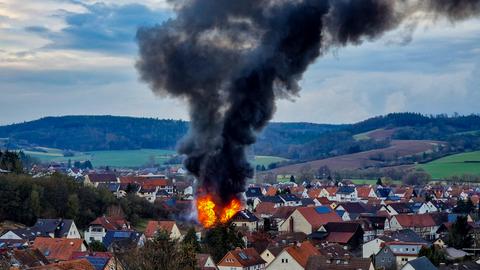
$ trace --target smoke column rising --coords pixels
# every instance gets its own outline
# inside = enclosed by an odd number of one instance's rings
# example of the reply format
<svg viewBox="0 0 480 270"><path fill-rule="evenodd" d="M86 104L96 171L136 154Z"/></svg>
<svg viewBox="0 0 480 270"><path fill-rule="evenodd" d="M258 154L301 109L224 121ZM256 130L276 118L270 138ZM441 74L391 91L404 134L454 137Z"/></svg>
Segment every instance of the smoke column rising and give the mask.
<svg viewBox="0 0 480 270"><path fill-rule="evenodd" d="M171 2L176 12L176 17L154 27L139 29L137 34L140 56L136 66L142 78L157 95L181 98L188 101L190 111L191 125L189 133L179 144L178 152L186 155L185 167L200 180L202 191L216 195L224 205L245 189L246 179L253 176L253 171L246 158L246 147L254 143L256 136L274 115L276 98L287 98L297 96L300 89L298 82L309 65L328 50L378 38L384 33L398 27L407 20L447 18L453 22L480 14L480 0L185 0Z"/></svg>

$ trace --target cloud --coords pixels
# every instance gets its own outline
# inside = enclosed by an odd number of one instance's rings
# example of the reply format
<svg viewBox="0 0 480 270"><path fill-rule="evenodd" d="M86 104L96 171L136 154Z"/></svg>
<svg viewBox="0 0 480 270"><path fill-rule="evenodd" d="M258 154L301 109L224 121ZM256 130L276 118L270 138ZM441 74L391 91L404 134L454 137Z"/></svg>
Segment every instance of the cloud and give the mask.
<svg viewBox="0 0 480 270"><path fill-rule="evenodd" d="M109 5L102 3L97 3L93 4L83 4L86 12L80 13L65 13L65 27L58 32L50 30L42 26L31 25L25 28L29 32L36 33L49 39L50 43L45 48L53 50L58 49L84 50L91 51L99 51L111 54L115 53L130 54L134 54L136 49L135 38L136 29L140 26L156 24L162 22L170 16L169 12L164 10L153 10L146 6L138 4L116 5Z"/></svg>

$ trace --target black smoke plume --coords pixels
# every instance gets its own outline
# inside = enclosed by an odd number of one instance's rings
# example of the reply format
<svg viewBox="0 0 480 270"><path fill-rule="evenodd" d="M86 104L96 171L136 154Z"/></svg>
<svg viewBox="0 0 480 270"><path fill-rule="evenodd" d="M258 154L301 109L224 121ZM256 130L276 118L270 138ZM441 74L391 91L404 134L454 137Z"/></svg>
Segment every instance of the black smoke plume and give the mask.
<svg viewBox="0 0 480 270"><path fill-rule="evenodd" d="M140 55L137 65L142 80L148 82L155 93L166 96L181 98L189 102L191 122L190 132L180 144L178 151L186 156L185 167L200 180L204 191L216 194L224 203L244 190L246 179L253 176L253 171L246 158L246 147L254 143L257 135L272 117L275 110L275 99L296 96L300 90L298 82L309 65L329 49L376 39L384 33L398 27L407 20L435 20L439 18L447 18L453 22L477 15L480 11L480 0L185 0L171 2L177 12L175 17L155 27L139 29L137 35Z"/></svg>

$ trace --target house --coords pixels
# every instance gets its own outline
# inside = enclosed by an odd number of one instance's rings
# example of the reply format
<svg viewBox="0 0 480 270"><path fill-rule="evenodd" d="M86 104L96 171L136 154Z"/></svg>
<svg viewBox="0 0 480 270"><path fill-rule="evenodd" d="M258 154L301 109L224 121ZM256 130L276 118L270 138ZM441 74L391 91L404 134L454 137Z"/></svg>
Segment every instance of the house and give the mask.
<svg viewBox="0 0 480 270"><path fill-rule="evenodd" d="M341 257L335 256L331 255L315 255L310 257L307 264L306 270L360 270L373 270L375 269L371 260L370 259L360 258L353 257L349 255Z"/></svg>
<svg viewBox="0 0 480 270"><path fill-rule="evenodd" d="M71 257L70 260L74 260L85 259L90 262L95 269L96 270L112 270L121 269L121 266L119 262L117 265L115 258L114 259L112 253L106 252L91 252L87 251L85 252L74 252Z"/></svg>
<svg viewBox="0 0 480 270"><path fill-rule="evenodd" d="M386 205L381 205L380 209L379 210L380 212L384 212L388 214L388 216L393 216L401 214L409 214L413 213L413 212L409 204L408 203L400 202L393 202L395 203L390 203Z"/></svg>
<svg viewBox="0 0 480 270"><path fill-rule="evenodd" d="M151 240L155 238L156 234L160 231L164 231L165 232L169 235L171 239L181 239L182 235L175 221L149 221L146 226L145 233L144 233L147 240Z"/></svg>
<svg viewBox="0 0 480 270"><path fill-rule="evenodd" d="M306 269L307 263L310 256L320 255L320 252L308 241L304 241L304 242L289 246L284 248L272 262L267 266L266 270L288 270L292 269L297 270L301 270Z"/></svg>
<svg viewBox="0 0 480 270"><path fill-rule="evenodd" d="M69 260L73 252L80 251L86 251L86 246L83 240L81 239L54 238L45 237L38 237L33 241L32 247L37 249L50 261L64 261Z"/></svg>
<svg viewBox="0 0 480 270"><path fill-rule="evenodd" d="M435 238L436 232L439 227L436 222L431 215L427 214L417 215L400 214L392 217L390 221L390 229L394 231L404 229L410 229L414 231L423 238L432 240Z"/></svg>
<svg viewBox="0 0 480 270"><path fill-rule="evenodd" d="M358 200L358 196L356 188L353 186L342 186L340 187L339 187L336 193L336 197L335 197L337 202L356 201Z"/></svg>
<svg viewBox="0 0 480 270"><path fill-rule="evenodd" d="M111 173L101 173L103 174L97 173L86 174L84 181L84 184L96 187L98 187L100 183L118 183L119 181L116 175Z"/></svg>
<svg viewBox="0 0 480 270"><path fill-rule="evenodd" d="M302 232L306 234L310 234L329 222L339 222L343 220L330 208L325 206L320 206L318 207L300 207L295 210L281 225L280 223L279 231L286 232Z"/></svg>
<svg viewBox="0 0 480 270"><path fill-rule="evenodd" d="M390 197L393 197L394 195L394 194L391 188L379 187L376 191L378 199L379 198L385 200Z"/></svg>
<svg viewBox="0 0 480 270"><path fill-rule="evenodd" d="M282 252L284 247L280 246L274 246L272 247L267 247L260 255L266 263L267 268L269 264Z"/></svg>
<svg viewBox="0 0 480 270"><path fill-rule="evenodd" d="M245 192L245 196L247 200L252 200L256 198L260 197L264 195L261 188L259 187L249 187Z"/></svg>
<svg viewBox="0 0 480 270"><path fill-rule="evenodd" d="M368 224L368 228L367 228L362 225L362 227L364 230L364 242L367 242L379 236L380 236L384 235L384 231L389 229L389 221L386 216L368 215L361 215L358 221L362 221Z"/></svg>
<svg viewBox="0 0 480 270"><path fill-rule="evenodd" d="M363 237L364 231L359 223L351 222L330 222L320 227L318 231L323 232L327 232L328 234L325 239L329 243L335 243L340 244L349 248L350 249L355 249L359 247L363 242Z"/></svg>
<svg viewBox="0 0 480 270"><path fill-rule="evenodd" d="M48 260L44 255L44 254L37 249L31 248L27 249L16 249L12 250L11 261L10 259L11 266L19 268L28 268L46 265L50 263Z"/></svg>
<svg viewBox="0 0 480 270"><path fill-rule="evenodd" d="M286 206L294 206L292 207L298 206L302 206L302 202L300 198L293 194L282 194L278 197L283 201L283 205Z"/></svg>
<svg viewBox="0 0 480 270"><path fill-rule="evenodd" d="M264 270L266 263L254 248L247 248L243 249L237 248L236 249L228 252L220 261L217 265L219 270L246 270L255 269Z"/></svg>
<svg viewBox="0 0 480 270"><path fill-rule="evenodd" d="M258 197L253 200L253 209L255 209L259 203L264 202L269 202L274 204L276 208L284 206L285 202L277 195L273 196L266 196Z"/></svg>
<svg viewBox="0 0 480 270"><path fill-rule="evenodd" d="M130 230L126 231L122 230L120 231L108 231L102 241L103 245L110 251L121 251L143 246L146 240L144 234Z"/></svg>
<svg viewBox="0 0 480 270"><path fill-rule="evenodd" d="M373 255L376 255L381 249L384 245L384 243L393 241L394 239L390 237L386 236L381 236L377 238L363 244L362 247L362 257L365 258L369 258Z"/></svg>
<svg viewBox="0 0 480 270"><path fill-rule="evenodd" d="M385 267L386 270L393 269L399 269L409 261L416 259L421 249L426 244L422 243L410 243L398 241L394 241L392 242L386 242L383 247L375 257L375 267L380 268ZM392 255L394 259L392 262Z"/></svg>
<svg viewBox="0 0 480 270"><path fill-rule="evenodd" d="M424 257L420 257L420 258L415 259L408 262L400 269L403 270L438 270L438 268L434 266L430 260L428 258Z"/></svg>
<svg viewBox="0 0 480 270"><path fill-rule="evenodd" d="M420 214L424 214L438 212L438 208L430 201L428 202L419 202L411 204L411 208L413 213Z"/></svg>
<svg viewBox="0 0 480 270"><path fill-rule="evenodd" d="M88 260L84 259L78 259L80 260L75 260L63 261L43 266L36 267L30 268L28 269L35 270L67 270L65 269L74 270L96 270L94 267Z"/></svg>
<svg viewBox="0 0 480 270"><path fill-rule="evenodd" d="M109 191L114 194L117 198L120 198L124 196L122 195L124 194L120 193L120 183L115 182L111 182L105 183L101 182L103 183L99 183L97 187L99 189L104 189Z"/></svg>
<svg viewBox="0 0 480 270"><path fill-rule="evenodd" d="M203 270L217 270L217 267L210 254L197 253L196 256L197 264L197 268L194 269Z"/></svg>
<svg viewBox="0 0 480 270"><path fill-rule="evenodd" d="M107 231L126 230L130 230L131 227L129 222L123 218L118 216L116 217L109 217L103 216L98 218L91 222L88 228L84 233L84 238L88 245L90 243L93 241L97 241L102 242L105 236Z"/></svg>
<svg viewBox="0 0 480 270"><path fill-rule="evenodd" d="M356 188L358 200L359 199L363 201L363 200L367 200L371 198L377 198L377 196L373 187L369 186L357 186Z"/></svg>
<svg viewBox="0 0 480 270"><path fill-rule="evenodd" d="M337 211L343 211L347 213L350 219L351 220L355 220L359 218L362 214L370 213L370 214L375 212L376 208L373 206L366 204L362 202L345 202L337 204L337 205L335 209Z"/></svg>
<svg viewBox="0 0 480 270"><path fill-rule="evenodd" d="M148 202L153 203L154 203L157 197L157 194L159 190L159 186L141 185L140 189L138 190L137 195L142 198L145 198Z"/></svg>
<svg viewBox="0 0 480 270"><path fill-rule="evenodd" d="M238 212L231 218L231 221L233 225L238 227L239 228L245 228L249 231L257 231L258 229L259 224L259 220L254 214L249 211L245 209Z"/></svg>
<svg viewBox="0 0 480 270"><path fill-rule="evenodd" d="M32 227L28 228L23 228L13 229L6 232L0 237L0 240L18 240L33 241L37 237L41 236L44 237L59 238L80 239L81 237L79 232L73 220L69 219L38 219L36 223Z"/></svg>

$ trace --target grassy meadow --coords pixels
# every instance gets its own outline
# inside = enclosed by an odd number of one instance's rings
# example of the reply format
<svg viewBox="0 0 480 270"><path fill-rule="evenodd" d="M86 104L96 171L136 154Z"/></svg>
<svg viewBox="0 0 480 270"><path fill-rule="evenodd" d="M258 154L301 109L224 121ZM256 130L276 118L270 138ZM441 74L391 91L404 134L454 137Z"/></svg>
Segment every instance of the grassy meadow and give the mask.
<svg viewBox="0 0 480 270"><path fill-rule="evenodd" d="M464 174L480 175L480 151L476 151L474 152L470 152L452 155L425 164L417 165L421 168L427 172L435 179L442 179L448 177L455 176L460 176Z"/></svg>

